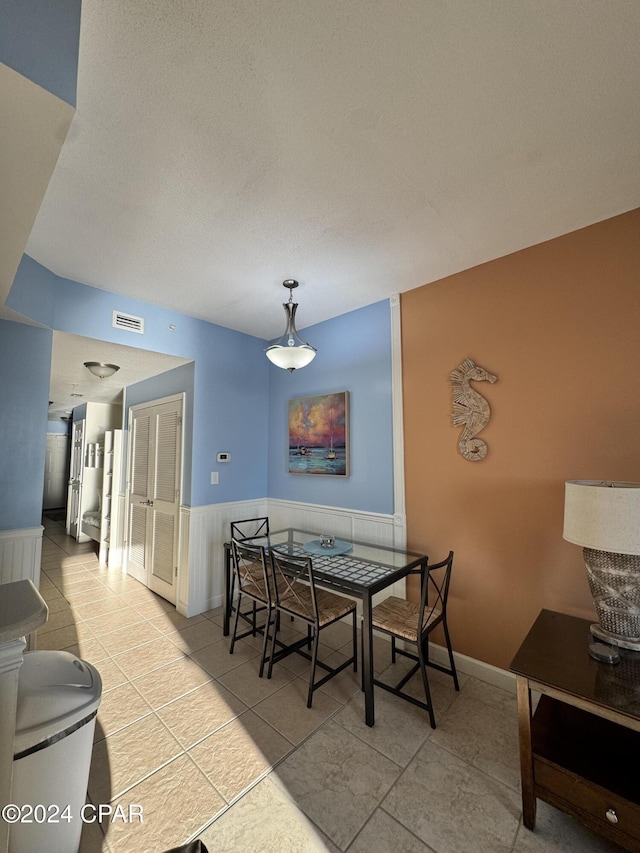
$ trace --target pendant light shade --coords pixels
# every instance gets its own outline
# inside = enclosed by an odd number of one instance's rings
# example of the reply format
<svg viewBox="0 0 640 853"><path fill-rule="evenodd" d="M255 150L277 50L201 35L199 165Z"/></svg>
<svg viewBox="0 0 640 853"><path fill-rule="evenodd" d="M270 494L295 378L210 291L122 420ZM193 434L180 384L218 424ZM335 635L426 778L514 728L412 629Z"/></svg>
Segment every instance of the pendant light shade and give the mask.
<svg viewBox="0 0 640 853"><path fill-rule="evenodd" d="M282 285L290 290L289 302L283 304L286 316L286 325L285 332L279 340L265 348L265 352L270 361L278 367L292 371L306 366L313 360L316 354L316 349L301 339L296 331L295 322L295 317L298 304L293 302L292 295L292 290L298 286L298 282L294 280L285 280Z"/></svg>
<svg viewBox="0 0 640 853"><path fill-rule="evenodd" d="M102 379L109 377L116 373L120 368L118 365L106 363L94 362L85 362L84 365L92 374Z"/></svg>

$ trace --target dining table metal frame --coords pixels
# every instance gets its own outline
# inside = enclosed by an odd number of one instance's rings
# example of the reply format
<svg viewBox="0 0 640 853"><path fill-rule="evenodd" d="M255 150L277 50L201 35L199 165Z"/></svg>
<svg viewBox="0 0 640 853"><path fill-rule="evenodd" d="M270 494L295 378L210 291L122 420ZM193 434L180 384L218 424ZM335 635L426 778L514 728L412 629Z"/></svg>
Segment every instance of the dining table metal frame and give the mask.
<svg viewBox="0 0 640 853"><path fill-rule="evenodd" d="M362 633L363 686L365 697L365 721L368 726L373 726L375 721L372 607L373 596L403 578L416 568L426 569L428 561L427 555L383 545L354 541L350 552L339 555L313 556L314 573L317 585L362 601L363 614ZM271 532L268 539L264 537L256 538L255 542L290 557L310 556L303 548L308 543L319 538L317 533L293 528L286 528ZM232 559L230 543L225 543L224 598L224 635L228 636L230 632L230 618L233 608Z"/></svg>

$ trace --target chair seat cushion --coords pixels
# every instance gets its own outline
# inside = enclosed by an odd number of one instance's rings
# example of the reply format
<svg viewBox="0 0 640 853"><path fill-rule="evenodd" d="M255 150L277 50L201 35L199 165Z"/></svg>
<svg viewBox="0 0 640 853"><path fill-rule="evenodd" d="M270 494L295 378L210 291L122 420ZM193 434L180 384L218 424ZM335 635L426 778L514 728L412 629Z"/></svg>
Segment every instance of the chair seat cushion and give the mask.
<svg viewBox="0 0 640 853"><path fill-rule="evenodd" d="M334 594L327 590L316 588L316 597L320 627L353 612L356 607L355 601ZM280 601L281 606L301 617L308 621L314 622L314 613L310 588L304 584L295 583Z"/></svg>
<svg viewBox="0 0 640 853"><path fill-rule="evenodd" d="M260 578L246 577L241 584L241 593L246 594L267 604L268 597L264 581Z"/></svg>
<svg viewBox="0 0 640 853"><path fill-rule="evenodd" d="M372 609L372 623L374 627L412 642L417 642L417 636L420 607L418 603L397 597L390 596ZM435 608L430 614L424 625L423 630L440 618L441 611Z"/></svg>

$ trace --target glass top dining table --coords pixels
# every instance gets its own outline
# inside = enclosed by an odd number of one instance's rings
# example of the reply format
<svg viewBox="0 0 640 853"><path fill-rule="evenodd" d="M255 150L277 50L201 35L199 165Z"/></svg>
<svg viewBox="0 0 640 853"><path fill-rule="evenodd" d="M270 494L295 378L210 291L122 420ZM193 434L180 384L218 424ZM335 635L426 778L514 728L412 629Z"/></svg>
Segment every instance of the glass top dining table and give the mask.
<svg viewBox="0 0 640 853"><path fill-rule="evenodd" d="M374 698L374 686L372 610L372 600L374 595L400 580L413 570L425 568L428 560L427 555L399 548L364 542L348 542L352 547L344 554L323 553L319 544L320 534L295 528L284 528L270 533L269 537L261 537L250 540L254 543L293 557L311 557L313 561L314 575L318 585L361 600L363 610L362 639L363 681L365 700L365 721L368 726L373 726L375 721ZM225 543L224 608L224 634L228 637L232 610L231 555L230 543Z"/></svg>

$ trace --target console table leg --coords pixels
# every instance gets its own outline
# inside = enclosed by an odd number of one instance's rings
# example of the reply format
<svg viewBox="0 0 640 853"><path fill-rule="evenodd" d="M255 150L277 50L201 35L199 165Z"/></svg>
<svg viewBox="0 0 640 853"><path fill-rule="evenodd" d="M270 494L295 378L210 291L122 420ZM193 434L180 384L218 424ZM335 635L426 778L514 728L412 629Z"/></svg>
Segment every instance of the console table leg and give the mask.
<svg viewBox="0 0 640 853"><path fill-rule="evenodd" d="M533 767L533 757L531 733L531 692L529 686L528 679L522 676L517 676L517 699L521 777L523 814L524 826L531 830L535 828L536 812L536 800Z"/></svg>

